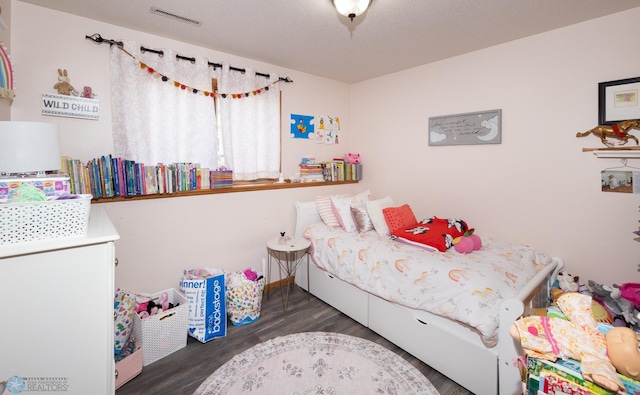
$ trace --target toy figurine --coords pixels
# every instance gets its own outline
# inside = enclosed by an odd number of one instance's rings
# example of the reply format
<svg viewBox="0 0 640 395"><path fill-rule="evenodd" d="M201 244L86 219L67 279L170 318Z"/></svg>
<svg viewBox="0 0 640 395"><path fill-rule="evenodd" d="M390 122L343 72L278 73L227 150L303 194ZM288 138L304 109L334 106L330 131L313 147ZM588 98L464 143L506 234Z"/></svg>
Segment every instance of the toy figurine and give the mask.
<svg viewBox="0 0 640 395"><path fill-rule="evenodd" d="M632 138L638 146L639 142L638 138L628 133L629 130L634 129L640 130L640 123L636 120L626 120L614 124L610 126L600 125L593 128L585 132L577 133L575 137L584 137L592 134L597 137L599 137L604 145L608 147L614 147L613 143L609 142L608 138L611 138L619 140L618 145L624 145Z"/></svg>
<svg viewBox="0 0 640 395"><path fill-rule="evenodd" d="M530 316L519 319L512 326L509 332L514 339L518 340L527 355L536 358L554 361L558 358L566 359L570 358L581 362L581 371L584 378L612 391L624 390L624 386L617 375L616 371L631 378L640 379L640 352L638 348L638 336L632 329L624 327L614 327L605 334L598 331L596 322L591 314L591 297L577 292L569 292L561 295L557 300L557 304L569 320L554 317Z"/></svg>
<svg viewBox="0 0 640 395"><path fill-rule="evenodd" d="M280 232L280 236L281 236L278 241L279 246L280 245L283 245L288 243L291 241L291 237L285 235L286 232Z"/></svg>

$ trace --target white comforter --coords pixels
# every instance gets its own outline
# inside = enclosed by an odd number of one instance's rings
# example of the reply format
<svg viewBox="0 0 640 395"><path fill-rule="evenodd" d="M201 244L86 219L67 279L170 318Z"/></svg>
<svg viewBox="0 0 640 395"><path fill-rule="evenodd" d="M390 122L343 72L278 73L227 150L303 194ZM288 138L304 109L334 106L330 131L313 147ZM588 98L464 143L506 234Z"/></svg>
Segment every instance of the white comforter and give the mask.
<svg viewBox="0 0 640 395"><path fill-rule="evenodd" d="M483 237L483 248L468 254L461 254L452 249L445 252L432 251L409 245L380 236L374 231L363 233L348 233L339 228L328 227L322 222L306 228L304 237L311 241L311 257L316 265L341 279L382 298L415 309L423 310L458 321L478 331L485 345L492 348L497 342L500 300L515 297L517 293L534 275L544 265L551 263L552 258L528 246L512 244Z"/></svg>

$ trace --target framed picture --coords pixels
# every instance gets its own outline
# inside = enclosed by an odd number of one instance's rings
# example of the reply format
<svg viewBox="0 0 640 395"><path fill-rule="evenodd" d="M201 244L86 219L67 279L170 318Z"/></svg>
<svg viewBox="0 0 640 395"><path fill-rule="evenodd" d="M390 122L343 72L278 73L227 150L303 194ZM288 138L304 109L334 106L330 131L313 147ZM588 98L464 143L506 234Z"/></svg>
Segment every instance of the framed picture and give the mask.
<svg viewBox="0 0 640 395"><path fill-rule="evenodd" d="M462 145L493 144L501 144L501 109L485 111L441 116L429 117L429 146Z"/></svg>
<svg viewBox="0 0 640 395"><path fill-rule="evenodd" d="M640 84L640 77L598 83L599 93L599 116L598 121L600 125L611 125L618 122L626 120L640 120L640 104L639 100Z"/></svg>

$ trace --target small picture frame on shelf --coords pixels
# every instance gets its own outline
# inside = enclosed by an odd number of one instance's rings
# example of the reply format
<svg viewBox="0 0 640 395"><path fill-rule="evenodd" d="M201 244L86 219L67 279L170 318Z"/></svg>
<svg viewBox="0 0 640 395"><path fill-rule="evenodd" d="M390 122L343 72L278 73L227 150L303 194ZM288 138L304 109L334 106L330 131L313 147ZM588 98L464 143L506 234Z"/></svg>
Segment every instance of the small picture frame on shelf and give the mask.
<svg viewBox="0 0 640 395"><path fill-rule="evenodd" d="M618 122L626 120L640 120L640 76L634 78L630 78L598 83L599 99L599 114L598 121L600 125L611 125Z"/></svg>

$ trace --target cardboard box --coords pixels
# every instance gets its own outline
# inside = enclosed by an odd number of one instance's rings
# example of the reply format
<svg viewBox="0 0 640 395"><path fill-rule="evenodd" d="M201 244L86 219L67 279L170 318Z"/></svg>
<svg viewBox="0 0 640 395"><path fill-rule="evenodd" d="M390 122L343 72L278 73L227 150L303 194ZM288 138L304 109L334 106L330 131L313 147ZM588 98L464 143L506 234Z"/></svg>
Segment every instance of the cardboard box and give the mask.
<svg viewBox="0 0 640 395"><path fill-rule="evenodd" d="M29 184L43 191L47 197L55 197L70 194L70 184L69 177L42 177L8 178L0 177L0 203L5 202L14 195L22 184Z"/></svg>
<svg viewBox="0 0 640 395"><path fill-rule="evenodd" d="M216 170L210 172L210 185L212 188L221 187L225 187L233 185L233 170Z"/></svg>

